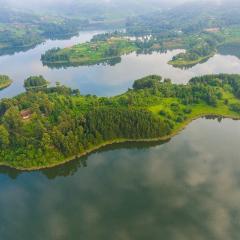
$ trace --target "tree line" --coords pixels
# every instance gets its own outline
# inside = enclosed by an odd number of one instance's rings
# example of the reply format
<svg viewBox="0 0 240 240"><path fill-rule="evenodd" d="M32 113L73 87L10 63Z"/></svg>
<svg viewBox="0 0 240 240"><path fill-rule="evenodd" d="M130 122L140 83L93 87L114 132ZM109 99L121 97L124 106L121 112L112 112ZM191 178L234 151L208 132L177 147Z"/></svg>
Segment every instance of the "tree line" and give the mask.
<svg viewBox="0 0 240 240"><path fill-rule="evenodd" d="M224 99L223 92L227 91L233 94L238 100L240 96L240 75L221 75L213 75L194 78L186 85L172 84L172 80L153 75L135 81L132 88L124 94L114 97L98 97L90 95L84 96L80 94L79 90L74 90L58 84L54 87L34 88L29 88L27 92L11 99L4 99L0 101L0 152L1 162L19 167L40 167L58 163L69 157L73 157L102 143L119 139L147 139L158 138L170 134L176 125L186 120L196 104L203 104L214 107L223 102L231 110L240 113L240 106L237 102L228 104ZM40 86L47 81L41 76L36 77L32 76L25 81L26 86ZM149 107L158 105L163 107L155 114L151 113ZM27 111L28 119L23 119L22 113Z"/></svg>

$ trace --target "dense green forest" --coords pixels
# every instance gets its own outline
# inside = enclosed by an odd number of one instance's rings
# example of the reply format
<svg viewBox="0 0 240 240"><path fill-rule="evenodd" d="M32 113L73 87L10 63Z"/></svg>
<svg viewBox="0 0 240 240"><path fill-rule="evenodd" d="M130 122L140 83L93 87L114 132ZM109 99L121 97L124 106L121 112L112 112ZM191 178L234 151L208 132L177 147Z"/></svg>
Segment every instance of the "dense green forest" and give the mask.
<svg viewBox="0 0 240 240"><path fill-rule="evenodd" d="M161 10L128 18L126 25L128 34L141 36L148 35L157 35L163 37L176 36L181 32L184 34L195 34L200 32L204 29L213 28L223 28L228 27L239 26L240 20L239 14L240 8L240 4L237 0L234 3L230 0L225 1L221 1L221 4L217 4L214 2L209 2L206 7L206 1L197 1L190 3L181 4L180 6L174 7L163 11Z"/></svg>
<svg viewBox="0 0 240 240"><path fill-rule="evenodd" d="M11 86L12 81L8 76L4 75L0 75L0 90L1 90L9 86L10 84Z"/></svg>
<svg viewBox="0 0 240 240"><path fill-rule="evenodd" d="M32 76L28 78L24 81L24 86L27 91L33 90L37 90L45 88L48 86L48 81L44 79L44 77L40 75L41 76Z"/></svg>
<svg viewBox="0 0 240 240"><path fill-rule="evenodd" d="M12 99L2 99L0 103L0 164L23 169L36 169L60 164L102 145L119 141L164 139L174 135L190 121L201 116L210 115L226 116L236 118L240 118L240 75L213 75L194 78L186 85L172 84L170 79L163 79L159 76L152 75L134 82L133 88L121 95L113 97L82 96L78 90L72 90L64 86L60 86L30 90Z"/></svg>
<svg viewBox="0 0 240 240"><path fill-rule="evenodd" d="M15 10L4 7L0 9L0 55L11 54L21 51L25 51L30 49L43 42L47 39L65 39L77 35L80 30L88 29L92 29L105 28L110 27L104 23L97 23L91 22L86 17L85 19L79 18L73 18L57 15L52 14L52 15L41 13L42 14L31 13L24 11Z"/></svg>
<svg viewBox="0 0 240 240"><path fill-rule="evenodd" d="M64 38L72 36L77 34L82 23L71 20L66 18L51 16L44 16L22 12L14 11L8 9L2 8L0 11L0 55L9 54L19 51L24 51L29 49L44 41L46 39Z"/></svg>

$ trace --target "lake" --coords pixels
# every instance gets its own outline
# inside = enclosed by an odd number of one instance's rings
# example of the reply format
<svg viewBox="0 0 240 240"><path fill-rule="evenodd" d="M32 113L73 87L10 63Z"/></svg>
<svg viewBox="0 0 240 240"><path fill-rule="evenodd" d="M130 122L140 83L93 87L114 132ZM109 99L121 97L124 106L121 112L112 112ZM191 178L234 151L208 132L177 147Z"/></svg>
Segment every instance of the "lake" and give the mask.
<svg viewBox="0 0 240 240"><path fill-rule="evenodd" d="M240 122L226 119L221 121L200 119L191 124L181 133L170 141L165 143L133 144L123 144L111 146L94 153L89 156L56 168L37 172L23 173L1 167L0 176L0 239L9 240L21 239L50 240L62 239L117 240L144 240L148 239L189 240L197 239L202 240L233 240L240 239L240 163L239 158Z"/></svg>
<svg viewBox="0 0 240 240"><path fill-rule="evenodd" d="M174 240L233 240L240 239L240 161L239 156L240 122L227 119L199 119L190 124L185 130L168 142L117 144L102 149L86 157L52 169L32 172L22 172L0 167L0 239L6 240L27 239L40 240L44 239L51 240L81 239L86 240L157 240L161 239ZM134 53L122 57L122 61L114 66L90 66L62 69L52 69L42 66L40 59L42 53L53 47L63 47L90 40L92 36L99 32L81 32L78 37L74 37L70 40L48 41L29 51L0 57L0 74L7 74L15 80L12 86L0 92L0 98L14 96L24 91L22 86L24 79L31 75L42 75L53 84L57 81L73 88L79 88L83 94L95 94L101 96L110 96L124 92L131 86L134 80L149 74L159 74L166 78L170 78L176 83L185 83L194 76L216 73L240 73L240 59L230 55L225 50L223 55L217 54L205 63L197 65L189 69L178 69L166 64L170 59L182 50L177 50L138 56Z"/></svg>
<svg viewBox="0 0 240 240"><path fill-rule="evenodd" d="M14 81L13 85L0 92L0 98L14 96L24 91L23 84L24 80L31 75L42 75L54 85L57 81L75 89L79 89L84 94L94 94L100 96L111 96L125 92L132 85L135 80L150 74L156 74L161 75L166 78L171 78L176 83L186 83L190 78L204 74L221 73L240 73L240 59L230 55L226 55L226 50L223 55L216 55L205 63L197 65L189 69L179 69L167 64L167 63L173 56L182 51L182 50L167 51L166 53L154 53L150 55L140 55L138 56L134 53L122 57L122 61L114 66L97 65L93 66L72 67L65 69L51 69L46 66L43 66L40 60L41 56L45 51L54 47L66 47L78 43L82 43L90 40L94 35L101 32L92 31L90 32L80 32L79 35L68 40L49 40L33 49L26 52L19 53L9 56L0 56L0 74L8 74Z"/></svg>

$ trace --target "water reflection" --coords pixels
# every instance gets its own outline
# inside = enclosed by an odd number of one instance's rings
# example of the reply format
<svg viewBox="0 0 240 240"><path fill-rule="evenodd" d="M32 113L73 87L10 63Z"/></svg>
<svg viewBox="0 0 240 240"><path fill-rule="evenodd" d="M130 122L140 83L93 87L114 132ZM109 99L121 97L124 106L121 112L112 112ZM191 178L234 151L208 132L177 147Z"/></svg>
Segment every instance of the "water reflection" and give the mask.
<svg viewBox="0 0 240 240"><path fill-rule="evenodd" d="M187 70L193 68L193 67L201 64L206 63L210 60L209 59L213 58L211 57L207 58L206 58L202 60L197 63L184 65L179 66L177 65L173 67L178 68L183 70Z"/></svg>
<svg viewBox="0 0 240 240"><path fill-rule="evenodd" d="M57 41L62 40L66 40L73 39L79 36L77 32L74 33L65 34L61 35L57 35L57 37L53 37L48 40L41 39L37 42L31 46L30 44L30 46L12 47L7 48L3 49L0 49L0 56L11 55L13 55L19 53L28 51L35 48L39 45L41 44L45 44L45 42L49 42L55 40Z"/></svg>
<svg viewBox="0 0 240 240"><path fill-rule="evenodd" d="M16 53L25 52L35 48L38 44L37 42L35 45L28 47L23 47L25 46L21 47L11 48L1 49L0 52L0 56L10 55L14 55Z"/></svg>
<svg viewBox="0 0 240 240"><path fill-rule="evenodd" d="M235 240L240 238L240 190L239 186L240 178L239 144L240 136L240 122L225 119L220 123L215 120L206 120L200 119L191 124L187 129L167 143L149 147L118 148L92 154L87 157L88 168L81 168L66 177L60 177L49 179L40 172L23 173L14 181L4 174L0 174L0 239L15 240L17 235L20 239L54 239L89 239L106 240L111 239L124 240L131 239L144 240L148 239L191 240Z"/></svg>
<svg viewBox="0 0 240 240"><path fill-rule="evenodd" d="M158 53L146 54L140 54L134 53L124 56L120 59L115 59L110 64L91 66L84 66L56 69L52 69L42 65L41 60L41 54L54 47L68 47L74 44L84 42L90 40L92 36L100 32L81 32L78 37L74 37L68 40L64 40L48 41L27 52L17 53L11 56L0 56L0 73L8 75L15 81L9 88L0 91L0 98L14 96L24 91L23 82L29 75L42 75L54 85L57 81L62 83L75 89L79 89L84 94L92 94L100 96L113 96L125 92L128 88L132 87L133 81L144 76L154 74L162 75L165 78L170 78L176 83L186 83L191 78L199 75L221 73L240 73L240 59L233 56L226 56L218 54L211 58L206 62L187 69L178 69L168 64L172 57L183 50L177 50Z"/></svg>
<svg viewBox="0 0 240 240"><path fill-rule="evenodd" d="M72 176L78 171L82 168L84 168L88 166L88 164L87 160L89 156L90 155L94 154L98 154L110 151L125 149L136 149L140 150L147 149L151 147L159 146L159 145L167 143L169 141L155 141L151 142L130 142L114 144L107 146L104 147L95 151L87 156L77 159L74 160L62 165L60 165L56 167L39 171L49 179L54 179L57 177L65 177ZM15 170L15 169L7 167L0 167L0 174L8 175L8 177L14 180L22 174L24 174L24 171Z"/></svg>
<svg viewBox="0 0 240 240"><path fill-rule="evenodd" d="M225 44L219 47L218 50L220 54L224 55L228 55L235 56L240 59L240 43L228 43L230 44Z"/></svg>
<svg viewBox="0 0 240 240"><path fill-rule="evenodd" d="M66 69L70 67L77 67L84 66L88 66L88 67L96 65L107 66L114 66L120 63L121 63L122 58L120 57L116 57L106 60L100 61L97 63L92 64L86 63L88 64L75 62L70 62L48 63L43 63L43 66L46 66L51 69Z"/></svg>

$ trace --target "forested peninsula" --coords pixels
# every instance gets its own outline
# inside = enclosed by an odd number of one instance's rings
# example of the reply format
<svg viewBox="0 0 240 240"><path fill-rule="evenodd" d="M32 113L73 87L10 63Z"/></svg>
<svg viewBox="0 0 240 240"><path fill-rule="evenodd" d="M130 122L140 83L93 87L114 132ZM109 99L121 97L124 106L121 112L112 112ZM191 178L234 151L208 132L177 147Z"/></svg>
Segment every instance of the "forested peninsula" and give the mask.
<svg viewBox="0 0 240 240"><path fill-rule="evenodd" d="M4 75L0 75L0 90L4 89L11 85L12 83L12 81L8 76Z"/></svg>
<svg viewBox="0 0 240 240"><path fill-rule="evenodd" d="M240 119L240 75L225 75L212 75L193 78L185 85L172 84L170 79L163 79L159 76L149 76L134 82L133 87L123 94L113 97L99 97L90 95L84 96L80 94L79 90L75 90L59 85L48 88L44 83L42 76L28 78L25 82L27 92L11 99L2 99L0 103L0 165L8 166L22 170L31 170L55 166L79 157L100 147L111 143L127 141L147 141L168 139L175 135L191 121L202 116L212 115Z"/></svg>

